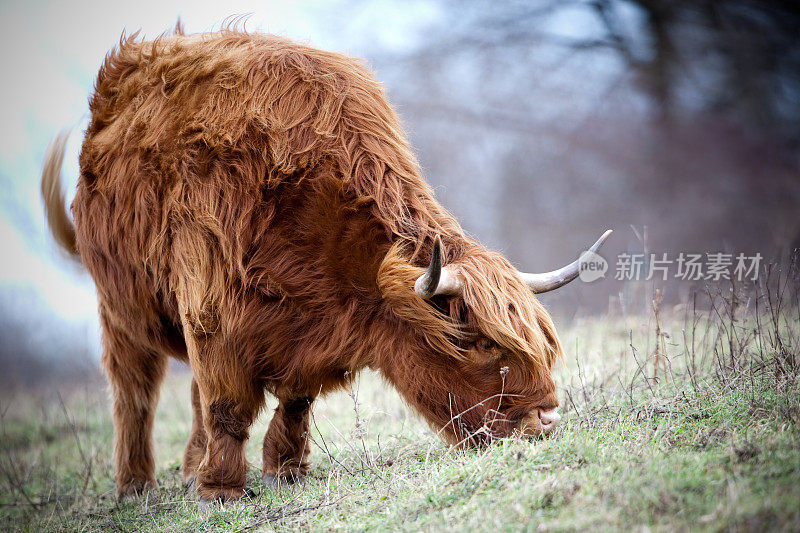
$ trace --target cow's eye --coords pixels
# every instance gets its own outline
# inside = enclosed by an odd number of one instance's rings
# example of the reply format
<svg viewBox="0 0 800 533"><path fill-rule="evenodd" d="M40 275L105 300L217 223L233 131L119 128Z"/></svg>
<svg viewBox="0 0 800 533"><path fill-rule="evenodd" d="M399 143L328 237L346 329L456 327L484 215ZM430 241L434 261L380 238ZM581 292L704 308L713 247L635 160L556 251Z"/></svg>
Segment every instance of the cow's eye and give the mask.
<svg viewBox="0 0 800 533"><path fill-rule="evenodd" d="M486 351L490 350L495 347L495 343L490 339L486 338L481 338L476 343L479 349Z"/></svg>

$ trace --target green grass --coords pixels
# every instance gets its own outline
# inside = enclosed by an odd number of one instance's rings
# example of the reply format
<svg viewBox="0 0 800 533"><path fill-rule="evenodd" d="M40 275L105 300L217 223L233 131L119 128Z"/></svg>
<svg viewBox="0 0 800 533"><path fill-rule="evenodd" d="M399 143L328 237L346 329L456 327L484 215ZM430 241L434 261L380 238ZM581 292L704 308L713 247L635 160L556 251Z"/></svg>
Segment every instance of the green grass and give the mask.
<svg viewBox="0 0 800 533"><path fill-rule="evenodd" d="M180 460L191 422L188 372L172 372L163 389L155 429L159 488L133 502L117 503L113 494L112 429L105 386L95 381L81 387L0 393L0 409L3 413L0 457L0 530L210 530L533 530L800 530L800 388L797 371L798 323L788 311L774 324L734 312L729 319L713 314L669 317L662 326L667 334L657 382L653 379L655 340L654 317L624 319L620 317L579 320L562 329L567 361L556 373L565 421L554 436L541 440L504 439L482 450L450 451L374 373L358 377L358 407L344 391L319 401L314 410L312 471L305 485L278 490L259 487L260 445L272 409L266 409L251 432L247 455L253 464L249 486L259 491L256 499L198 512L193 493L181 486ZM356 427L355 408L362 423Z"/></svg>

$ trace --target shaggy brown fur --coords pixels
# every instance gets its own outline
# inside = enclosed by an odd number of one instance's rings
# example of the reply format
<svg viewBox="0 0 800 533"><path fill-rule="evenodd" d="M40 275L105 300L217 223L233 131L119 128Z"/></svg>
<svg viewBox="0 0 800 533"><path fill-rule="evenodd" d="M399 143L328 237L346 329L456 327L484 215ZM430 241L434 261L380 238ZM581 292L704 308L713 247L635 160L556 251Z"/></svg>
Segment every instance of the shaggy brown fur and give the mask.
<svg viewBox="0 0 800 533"><path fill-rule="evenodd" d="M104 337L103 364L112 385L116 434L116 483L121 497L155 485L151 432L159 388L170 356L191 363L194 422L183 464L185 480L195 480L200 500L239 498L245 493L246 466L243 444L269 390L280 402L264 441L263 467L266 476L299 477L307 472L309 411L314 397L346 385L346 376L366 367L378 370L431 425L453 443L477 443L510 434L558 403L549 368L562 352L552 321L507 260L465 236L457 221L435 201L380 84L358 60L304 46L279 37L226 30L216 34L166 36L147 43L130 36L106 57L90 102L91 118L80 157L81 173L73 205L74 229L61 205L59 168L65 137L52 146L42 183L49 223L59 243L77 254L96 282ZM441 234L448 263L459 266L464 278L465 295L422 300L413 290L414 280L425 271L435 234Z"/></svg>

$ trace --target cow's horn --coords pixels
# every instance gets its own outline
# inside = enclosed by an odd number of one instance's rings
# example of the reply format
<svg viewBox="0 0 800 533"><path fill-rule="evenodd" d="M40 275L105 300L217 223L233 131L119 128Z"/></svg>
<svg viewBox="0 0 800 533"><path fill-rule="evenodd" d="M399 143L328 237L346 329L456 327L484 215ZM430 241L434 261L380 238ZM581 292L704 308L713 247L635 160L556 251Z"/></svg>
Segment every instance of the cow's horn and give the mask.
<svg viewBox="0 0 800 533"><path fill-rule="evenodd" d="M443 266L443 257L441 239L438 233L434 239L432 255L430 264L426 272L417 279L414 286L415 292L421 297L425 299L429 298L435 295L456 295L461 294L462 288L462 283L460 278L457 273L447 266Z"/></svg>
<svg viewBox="0 0 800 533"><path fill-rule="evenodd" d="M579 258L570 264L557 270L545 273L521 273L521 276L533 293L544 293L559 288L572 281L579 275L581 262ZM612 232L612 230L608 230L589 248L589 252L596 253Z"/></svg>

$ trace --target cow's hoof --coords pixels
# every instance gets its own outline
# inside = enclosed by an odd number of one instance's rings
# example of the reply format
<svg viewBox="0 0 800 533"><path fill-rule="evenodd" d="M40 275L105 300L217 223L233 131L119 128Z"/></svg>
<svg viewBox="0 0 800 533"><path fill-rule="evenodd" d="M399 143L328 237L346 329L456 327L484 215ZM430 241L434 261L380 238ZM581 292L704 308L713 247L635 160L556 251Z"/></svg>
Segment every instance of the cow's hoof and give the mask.
<svg viewBox="0 0 800 533"><path fill-rule="evenodd" d="M216 507L221 506L221 502L219 499L215 500L210 500L198 499L197 501L198 507L198 511L202 513L207 513Z"/></svg>
<svg viewBox="0 0 800 533"><path fill-rule="evenodd" d="M154 479L149 480L132 480L118 487L117 496L119 501L124 501L134 499L142 495L147 491L158 488L158 484Z"/></svg>
<svg viewBox="0 0 800 533"><path fill-rule="evenodd" d="M294 474L284 477L283 476L279 477L271 473L264 473L262 476L262 481L265 487L278 487L282 485L302 485L305 481L305 476Z"/></svg>
<svg viewBox="0 0 800 533"><path fill-rule="evenodd" d="M198 487L197 500L199 510L206 511L216 506L244 499L253 499L258 495L251 489L231 489L227 488L221 489L213 489Z"/></svg>

